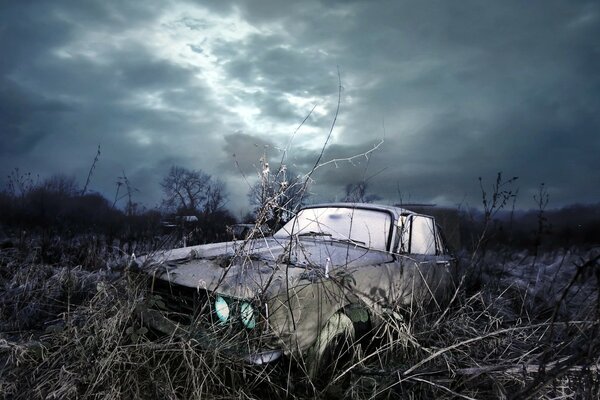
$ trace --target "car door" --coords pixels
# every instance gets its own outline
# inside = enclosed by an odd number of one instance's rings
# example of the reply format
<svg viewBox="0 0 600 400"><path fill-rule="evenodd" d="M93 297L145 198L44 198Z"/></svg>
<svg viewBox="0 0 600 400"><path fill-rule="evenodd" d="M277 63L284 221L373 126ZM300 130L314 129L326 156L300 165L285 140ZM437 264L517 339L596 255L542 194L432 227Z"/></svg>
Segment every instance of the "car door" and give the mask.
<svg viewBox="0 0 600 400"><path fill-rule="evenodd" d="M404 254L415 262L412 282L415 299L419 302L427 303L431 302L436 303L443 297L448 289L449 277L450 257L447 253L438 229L433 218L425 215L411 214L400 217L398 225L399 239L398 252Z"/></svg>

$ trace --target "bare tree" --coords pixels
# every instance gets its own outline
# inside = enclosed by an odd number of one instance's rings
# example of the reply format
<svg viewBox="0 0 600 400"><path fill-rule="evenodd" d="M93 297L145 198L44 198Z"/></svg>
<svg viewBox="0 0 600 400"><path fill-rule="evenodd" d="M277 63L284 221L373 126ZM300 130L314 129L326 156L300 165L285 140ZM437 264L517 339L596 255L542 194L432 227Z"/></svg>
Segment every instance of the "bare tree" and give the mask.
<svg viewBox="0 0 600 400"><path fill-rule="evenodd" d="M207 194L209 190L211 181L211 176L199 170L191 170L178 166L172 166L168 174L160 184L166 197L162 203L169 209L181 212L195 213L201 210L204 206L207 199Z"/></svg>
<svg viewBox="0 0 600 400"><path fill-rule="evenodd" d="M205 205L204 209L205 213L212 214L222 210L227 200L227 195L225 191L225 185L223 181L217 178L215 179L211 179L208 185L206 192L206 196Z"/></svg>

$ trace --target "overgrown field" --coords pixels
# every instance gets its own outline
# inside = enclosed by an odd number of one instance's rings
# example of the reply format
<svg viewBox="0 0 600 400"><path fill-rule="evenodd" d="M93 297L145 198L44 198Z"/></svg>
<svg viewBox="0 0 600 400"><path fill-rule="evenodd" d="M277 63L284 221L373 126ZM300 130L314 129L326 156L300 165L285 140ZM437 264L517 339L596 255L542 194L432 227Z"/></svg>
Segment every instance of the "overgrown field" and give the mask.
<svg viewBox="0 0 600 400"><path fill-rule="evenodd" d="M413 310L412 318L402 321L392 316L380 331L372 333L372 343L355 345L352 362L337 370L328 384L313 384L304 372L301 361L286 359L264 367L249 366L215 351L206 351L193 340L158 337L139 324L134 315L135 306L147 299L145 281L130 268L130 256L92 247L83 241L54 265L43 264L30 252L15 248L0 250L0 396L7 399L71 399L200 398L235 399L342 397L359 399L428 398L493 398L596 399L600 397L600 328L600 249L549 251L537 255L506 250L489 251L484 254L462 254L456 277L457 288L450 304L427 310Z"/></svg>

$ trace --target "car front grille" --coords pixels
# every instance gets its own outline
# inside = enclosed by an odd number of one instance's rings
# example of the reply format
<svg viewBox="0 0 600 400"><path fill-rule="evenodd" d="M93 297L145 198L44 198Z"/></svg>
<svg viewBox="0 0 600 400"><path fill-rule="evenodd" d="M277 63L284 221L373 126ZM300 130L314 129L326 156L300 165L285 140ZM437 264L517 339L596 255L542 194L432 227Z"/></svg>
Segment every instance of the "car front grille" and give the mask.
<svg viewBox="0 0 600 400"><path fill-rule="evenodd" d="M200 315L210 312L211 308L210 300L208 294L205 290L200 290L178 285L174 285L169 282L158 279L153 279L150 286L150 298L152 308L162 311L168 319L183 325L191 325L194 320Z"/></svg>
<svg viewBox="0 0 600 400"><path fill-rule="evenodd" d="M218 318L214 307L216 296L203 289L198 289L177 285L161 279L151 279L148 303L150 308L160 312L164 317L177 324L184 330L189 338L201 341L209 347L223 349L242 355L252 353L260 349L277 349L275 338L268 331L268 324L263 308L256 302L251 303L255 310L256 325L251 329L246 328L240 319L240 304L250 300L241 300L229 299L231 316L227 322L223 322Z"/></svg>

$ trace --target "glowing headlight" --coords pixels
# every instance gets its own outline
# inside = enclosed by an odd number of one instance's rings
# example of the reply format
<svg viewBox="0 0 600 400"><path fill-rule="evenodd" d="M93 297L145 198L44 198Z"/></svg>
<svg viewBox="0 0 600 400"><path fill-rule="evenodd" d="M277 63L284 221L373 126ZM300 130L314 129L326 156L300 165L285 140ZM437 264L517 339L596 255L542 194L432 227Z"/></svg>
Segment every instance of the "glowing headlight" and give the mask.
<svg viewBox="0 0 600 400"><path fill-rule="evenodd" d="M224 323L229 319L230 314L230 310L228 305L226 301L223 297L219 296L217 296L215 300L214 306L215 312L220 321Z"/></svg>
<svg viewBox="0 0 600 400"><path fill-rule="evenodd" d="M243 302L240 307L240 315L242 322L246 328L251 329L252 329L256 326L256 322L254 314L254 310L251 304L247 302Z"/></svg>

